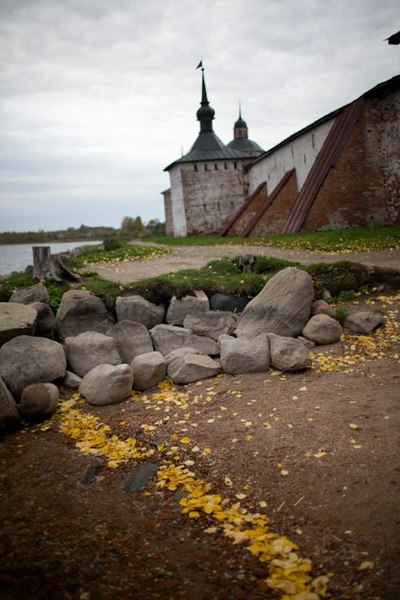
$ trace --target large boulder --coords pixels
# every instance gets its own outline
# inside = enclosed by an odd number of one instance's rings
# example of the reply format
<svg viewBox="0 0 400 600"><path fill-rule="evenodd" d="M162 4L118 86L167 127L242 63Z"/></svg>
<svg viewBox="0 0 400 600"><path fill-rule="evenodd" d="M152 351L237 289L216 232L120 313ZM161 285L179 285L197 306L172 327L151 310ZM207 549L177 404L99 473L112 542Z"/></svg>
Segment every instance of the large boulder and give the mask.
<svg viewBox="0 0 400 600"><path fill-rule="evenodd" d="M35 330L37 315L37 311L32 307L17 303L0 302L0 345L1 345L15 337L22 335L33 335Z"/></svg>
<svg viewBox="0 0 400 600"><path fill-rule="evenodd" d="M90 404L99 406L117 403L128 399L131 393L133 381L133 376L131 367L127 364L117 365L103 364L95 367L85 375L79 388L79 392Z"/></svg>
<svg viewBox="0 0 400 600"><path fill-rule="evenodd" d="M183 322L184 327L191 330L194 334L209 337L217 341L221 335L225 334L229 335L234 332L237 322L237 317L231 313L214 311L208 311L201 314L190 314L186 316Z"/></svg>
<svg viewBox="0 0 400 600"><path fill-rule="evenodd" d="M36 302L40 302L44 303L49 304L50 300L50 295L48 290L46 286L40 283L39 283L17 291L12 294L9 300L11 302L19 303L24 304L30 304Z"/></svg>
<svg viewBox="0 0 400 600"><path fill-rule="evenodd" d="M302 333L305 338L309 339L317 344L328 344L336 342L340 340L342 333L342 327L337 320L325 314L317 314L310 319Z"/></svg>
<svg viewBox="0 0 400 600"><path fill-rule="evenodd" d="M348 316L345 321L344 324L345 327L355 333L360 334L367 335L373 331L373 330L382 325L382 315L379 313L371 311L359 311Z"/></svg>
<svg viewBox="0 0 400 600"><path fill-rule="evenodd" d="M296 336L300 334L305 326L310 316L311 306L314 296L314 290L311 276L304 271L295 267L289 267L280 271L269 280L263 289L245 308L238 321L236 336L250 338L262 333L273 333L283 336Z"/></svg>
<svg viewBox="0 0 400 600"><path fill-rule="evenodd" d="M6 427L9 425L19 422L20 418L16 403L12 395L5 384L1 376L0 378L0 427Z"/></svg>
<svg viewBox="0 0 400 600"><path fill-rule="evenodd" d="M275 334L269 334L270 345L271 365L277 369L283 371L297 371L306 369L311 367L311 361L308 349L306 347L301 340L289 337L279 336Z"/></svg>
<svg viewBox="0 0 400 600"><path fill-rule="evenodd" d="M213 355L218 355L218 346L215 340L202 336L195 335L189 330L184 328L171 325L159 324L150 331L155 349L160 352L165 356L172 351L185 346L194 348L202 354Z"/></svg>
<svg viewBox="0 0 400 600"><path fill-rule="evenodd" d="M114 323L108 314L107 309L104 303L99 297L88 291L84 290L69 290L63 296L56 315L56 330L58 335L61 340L89 331L94 331L105 334Z"/></svg>
<svg viewBox="0 0 400 600"><path fill-rule="evenodd" d="M139 355L134 358L131 366L133 373L134 382L133 387L137 390L144 391L153 387L165 377L167 368L164 356L159 352L155 351Z"/></svg>
<svg viewBox="0 0 400 600"><path fill-rule="evenodd" d="M115 307L118 321L130 320L141 323L148 329L150 329L156 325L163 322L165 312L165 308L163 304L157 305L150 302L141 296L137 295L132 295L134 296L117 297Z"/></svg>
<svg viewBox="0 0 400 600"><path fill-rule="evenodd" d="M200 290L195 291L193 296L187 295L180 299L174 296L172 298L166 314L166 323L172 325L183 325L185 317L189 314L199 315L203 314L209 310L209 301L207 296L204 291Z"/></svg>
<svg viewBox="0 0 400 600"><path fill-rule="evenodd" d="M223 371L230 374L235 374L253 372L264 372L268 370L270 365L269 338L267 334L261 334L251 339L241 338L236 338L226 335L222 335L219 340L221 364Z"/></svg>
<svg viewBox="0 0 400 600"><path fill-rule="evenodd" d="M189 354L199 354L201 353L197 350L193 348L189 347L183 347L170 351L165 357L165 361L168 367L171 362L180 357Z"/></svg>
<svg viewBox="0 0 400 600"><path fill-rule="evenodd" d="M47 303L41 302L35 302L29 305L32 308L37 311L37 317L35 329L35 335L43 336L44 337L52 335L54 331L55 325L55 316L51 308Z"/></svg>
<svg viewBox="0 0 400 600"><path fill-rule="evenodd" d="M72 371L82 377L92 369L100 364L118 365L122 362L118 352L113 338L97 332L90 331L76 336L66 338L65 343L65 350L68 363Z"/></svg>
<svg viewBox="0 0 400 600"><path fill-rule="evenodd" d="M168 368L168 376L177 384L185 384L208 378L214 376L219 373L220 367L217 362L208 356L192 354L188 354L182 356L171 362Z"/></svg>
<svg viewBox="0 0 400 600"><path fill-rule="evenodd" d="M66 370L66 358L63 346L56 341L45 338L22 335L10 340L0 348L0 374L17 402L24 388L33 383L49 383L64 378Z"/></svg>
<svg viewBox="0 0 400 600"><path fill-rule="evenodd" d="M113 328L108 331L107 335L113 337L118 352L123 363L130 364L135 357L142 354L148 353L153 351L153 343L149 331L143 324L127 320L122 320L115 324Z"/></svg>
<svg viewBox="0 0 400 600"><path fill-rule="evenodd" d="M57 386L51 383L36 383L25 387L22 393L21 401L18 407L21 417L25 419L34 421L39 420L46 419L56 412L59 400L59 391Z"/></svg>

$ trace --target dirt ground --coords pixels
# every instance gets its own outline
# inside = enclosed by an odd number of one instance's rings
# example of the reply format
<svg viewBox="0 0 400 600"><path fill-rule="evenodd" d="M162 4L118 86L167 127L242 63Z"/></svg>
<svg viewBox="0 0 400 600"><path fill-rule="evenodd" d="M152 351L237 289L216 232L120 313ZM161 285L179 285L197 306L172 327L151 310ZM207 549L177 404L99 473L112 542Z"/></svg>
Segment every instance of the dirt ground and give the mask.
<svg viewBox="0 0 400 600"><path fill-rule="evenodd" d="M269 256L299 262L303 264L310 264L318 262L324 262L328 263L346 260L366 265L400 270L400 249L396 249L384 251L373 251L348 254L333 254L303 250L295 250L263 246L215 245L217 246L175 246L172 253L161 257L143 261L131 261L121 262L117 266L99 263L88 265L87 270L96 272L105 279L123 284L138 280L184 269L201 268L209 261L228 257L239 256L243 254ZM143 242L137 242L143 246Z"/></svg>
<svg viewBox="0 0 400 600"><path fill-rule="evenodd" d="M248 552L247 543L232 543L209 514L184 515L176 492L157 486L157 476L148 478L141 489L132 489L132 479L141 464L161 466L167 462L188 467L195 478L212 484L212 489L230 505L240 501L242 509L267 515L269 530L296 542L299 556L312 560L312 577L329 575L330 583L326 598L338 600L398 600L400 593L400 442L399 297L378 300L369 308L384 309L387 328L360 341L347 336L340 343L322 348L325 364L315 354L313 368L304 373L284 374L274 371L236 376L224 375L178 388L168 385L112 406L95 407L76 401L79 419L92 415L111 428L107 435L115 434L114 442L133 437L150 455L107 467L116 456L109 449L103 457L89 454L87 445L76 446L77 426L61 427L73 407L45 425L27 425L0 436L0 597L5 600L36 599L107 600L111 598L129 600L262 600L282 597L266 583L270 566ZM297 596L305 600L316 596Z"/></svg>

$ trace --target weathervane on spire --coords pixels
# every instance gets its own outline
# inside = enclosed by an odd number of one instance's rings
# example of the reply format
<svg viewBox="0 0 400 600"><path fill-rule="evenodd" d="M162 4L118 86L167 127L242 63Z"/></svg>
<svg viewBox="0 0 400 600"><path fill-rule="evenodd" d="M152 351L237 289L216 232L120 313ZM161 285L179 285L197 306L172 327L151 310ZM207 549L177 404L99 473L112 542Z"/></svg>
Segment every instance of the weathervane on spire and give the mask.
<svg viewBox="0 0 400 600"><path fill-rule="evenodd" d="M196 69L202 68L201 69L204 73L204 69L202 61L202 59L197 66Z"/></svg>

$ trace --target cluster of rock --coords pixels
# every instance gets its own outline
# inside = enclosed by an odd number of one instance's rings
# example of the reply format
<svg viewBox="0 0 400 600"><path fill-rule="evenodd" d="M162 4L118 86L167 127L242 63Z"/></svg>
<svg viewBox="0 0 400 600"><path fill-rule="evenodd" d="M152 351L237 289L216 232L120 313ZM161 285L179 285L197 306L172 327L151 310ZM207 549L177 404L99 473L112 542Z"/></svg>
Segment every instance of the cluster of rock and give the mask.
<svg viewBox="0 0 400 600"><path fill-rule="evenodd" d="M324 301L314 301L314 291L311 277L303 270L290 267L279 272L269 280L262 291L248 303L241 314L210 310L209 298L201 291L181 299L173 297L168 307L154 304L137 295L117 297L115 305L115 316L111 316L101 298L85 290L70 290L64 294L56 315L51 311L47 289L39 284L15 293L8 303L0 303L0 425L21 419L46 419L58 407L58 384L77 390L90 404L101 405L119 402L128 398L132 389L143 391L152 388L167 375L177 384L186 384L213 376L222 371L231 374L267 371L270 366L283 371L303 370L311 366L309 348L317 344L329 344L340 340L342 327L335 317L335 311ZM347 319L345 326L359 333L368 333L381 324L381 315L373 312L356 313Z"/></svg>

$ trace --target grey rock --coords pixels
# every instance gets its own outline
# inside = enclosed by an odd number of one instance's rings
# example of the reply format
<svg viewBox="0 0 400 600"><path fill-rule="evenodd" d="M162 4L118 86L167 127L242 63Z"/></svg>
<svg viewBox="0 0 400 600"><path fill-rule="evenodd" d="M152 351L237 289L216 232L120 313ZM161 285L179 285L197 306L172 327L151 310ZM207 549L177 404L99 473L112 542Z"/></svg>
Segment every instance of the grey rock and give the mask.
<svg viewBox="0 0 400 600"><path fill-rule="evenodd" d="M180 357L173 361L168 367L168 374L175 384L185 384L208 378L214 376L219 373L220 369L219 364L208 356L198 355L192 355L188 354Z"/></svg>
<svg viewBox="0 0 400 600"><path fill-rule="evenodd" d="M133 377L131 366L125 364L119 365L102 364L95 367L85 375L79 388L79 392L90 404L99 406L118 403L129 398L132 389Z"/></svg>
<svg viewBox="0 0 400 600"><path fill-rule="evenodd" d="M32 308L37 311L37 317L35 329L35 335L44 336L50 335L54 332L55 324L55 316L50 306L43 302L35 302L29 305Z"/></svg>
<svg viewBox="0 0 400 600"><path fill-rule="evenodd" d="M237 316L231 313L216 311L208 311L201 314L190 314L186 316L183 322L184 328L190 329L195 335L206 336L218 341L219 337L224 334L230 335L234 332L237 322Z"/></svg>
<svg viewBox="0 0 400 600"><path fill-rule="evenodd" d="M311 276L304 271L295 267L289 267L280 271L269 280L263 289L245 308L239 318L236 332L236 336L250 338L261 333L273 333L284 336L296 336L300 334L308 321L314 296L314 290Z"/></svg>
<svg viewBox="0 0 400 600"><path fill-rule="evenodd" d="M328 302L322 299L321 299L314 301L311 306L311 316L313 316L319 314L324 314L334 319L336 319L336 312L334 308L330 305L329 306Z"/></svg>
<svg viewBox="0 0 400 600"><path fill-rule="evenodd" d="M261 334L251 339L242 338L236 338L226 335L222 335L219 340L221 364L223 371L230 374L235 374L253 372L263 372L268 370L270 365L269 339L267 334Z"/></svg>
<svg viewBox="0 0 400 600"><path fill-rule="evenodd" d="M298 336L297 339L302 342L305 346L306 348L310 349L315 347L316 345L316 343L302 336Z"/></svg>
<svg viewBox="0 0 400 600"><path fill-rule="evenodd" d="M150 331L155 349L165 355L169 354L172 351L182 347L194 347L200 354L214 355L218 355L218 346L215 340L193 334L190 330L172 325L161 324L156 326Z"/></svg>
<svg viewBox="0 0 400 600"><path fill-rule="evenodd" d="M96 461L91 464L90 464L86 470L80 483L83 485L89 485L93 483L97 480L99 474L102 468L102 464L98 461Z"/></svg>
<svg viewBox="0 0 400 600"><path fill-rule="evenodd" d="M169 352L165 357L165 361L167 365L167 366L177 358L189 354L199 354L199 351L194 348L190 347L182 347Z"/></svg>
<svg viewBox="0 0 400 600"><path fill-rule="evenodd" d="M82 381L82 378L78 375L68 370L67 370L64 378L62 382L62 385L67 388L70 389L74 390L78 390L80 385Z"/></svg>
<svg viewBox="0 0 400 600"><path fill-rule="evenodd" d="M347 317L344 323L345 327L355 333L366 335L372 332L373 330L382 325L382 315L379 313L371 311L360 311Z"/></svg>
<svg viewBox="0 0 400 600"><path fill-rule="evenodd" d="M57 386L51 383L35 383L24 388L19 406L19 411L22 418L29 420L36 420L49 418L57 410L59 399L59 391Z"/></svg>
<svg viewBox="0 0 400 600"><path fill-rule="evenodd" d="M118 297L116 300L116 306L117 320L120 321L128 320L138 322L144 325L148 329L150 329L163 321L165 313L165 308L163 304L157 305L138 295L132 295L134 296Z"/></svg>
<svg viewBox="0 0 400 600"><path fill-rule="evenodd" d="M212 310L227 311L233 313L238 313L242 312L247 305L251 300L251 298L247 296L235 296L219 293L215 293L210 298L210 307Z"/></svg>
<svg viewBox="0 0 400 600"><path fill-rule="evenodd" d="M22 335L10 340L0 348L0 374L17 402L24 388L33 383L49 383L64 378L66 370L66 359L63 346L56 341L45 338Z"/></svg>
<svg viewBox="0 0 400 600"><path fill-rule="evenodd" d="M201 290L194 291L194 296L190 296L188 295L178 300L174 295L172 298L166 314L166 323L172 325L183 325L185 317L189 314L201 315L209 310L209 301L207 295Z"/></svg>
<svg viewBox="0 0 400 600"><path fill-rule="evenodd" d="M37 317L37 311L31 307L23 304L4 302L0 302L0 345L1 345L15 337L22 335L32 335L34 334Z"/></svg>
<svg viewBox="0 0 400 600"><path fill-rule="evenodd" d="M11 302L19 303L24 304L30 304L35 302L39 302L49 304L50 300L50 296L47 288L44 284L39 283L17 291L12 294L9 300Z"/></svg>
<svg viewBox="0 0 400 600"><path fill-rule="evenodd" d="M0 377L0 427L5 427L19 422L20 418L16 403L12 395L3 381L2 377Z"/></svg>
<svg viewBox="0 0 400 600"><path fill-rule="evenodd" d="M310 319L303 331L303 336L308 339L309 339L317 344L328 344L336 342L340 340L343 330L339 322L325 314L317 314Z"/></svg>
<svg viewBox="0 0 400 600"><path fill-rule="evenodd" d="M134 381L133 388L142 391L152 388L165 377L167 368L165 359L161 353L156 351L155 351L144 354L142 354L134 358L131 365L133 373Z"/></svg>
<svg viewBox="0 0 400 600"><path fill-rule="evenodd" d="M311 366L311 361L308 350L300 340L289 337L281 336L274 334L269 334L270 345L271 365L277 369L283 371L295 371L307 369Z"/></svg>
<svg viewBox="0 0 400 600"><path fill-rule="evenodd" d="M115 322L108 315L106 307L103 301L91 292L84 290L69 290L63 296L56 315L56 330L60 339L64 340L68 337L75 336L88 331L94 331L105 334Z"/></svg>
<svg viewBox="0 0 400 600"><path fill-rule="evenodd" d="M149 331L143 324L127 320L121 320L113 328L108 331L107 335L111 336L115 341L116 347L122 361L127 364L131 364L132 360L138 355L147 353L153 351L153 343Z"/></svg>
<svg viewBox="0 0 400 600"><path fill-rule="evenodd" d="M156 474L160 466L159 464L144 462L137 467L127 478L123 487L124 491L129 493L137 490L143 489Z"/></svg>
<svg viewBox="0 0 400 600"><path fill-rule="evenodd" d="M118 352L113 338L94 331L91 331L71 337L67 337L65 341L65 350L68 363L72 371L82 377L96 366L103 364L118 365L122 362Z"/></svg>

